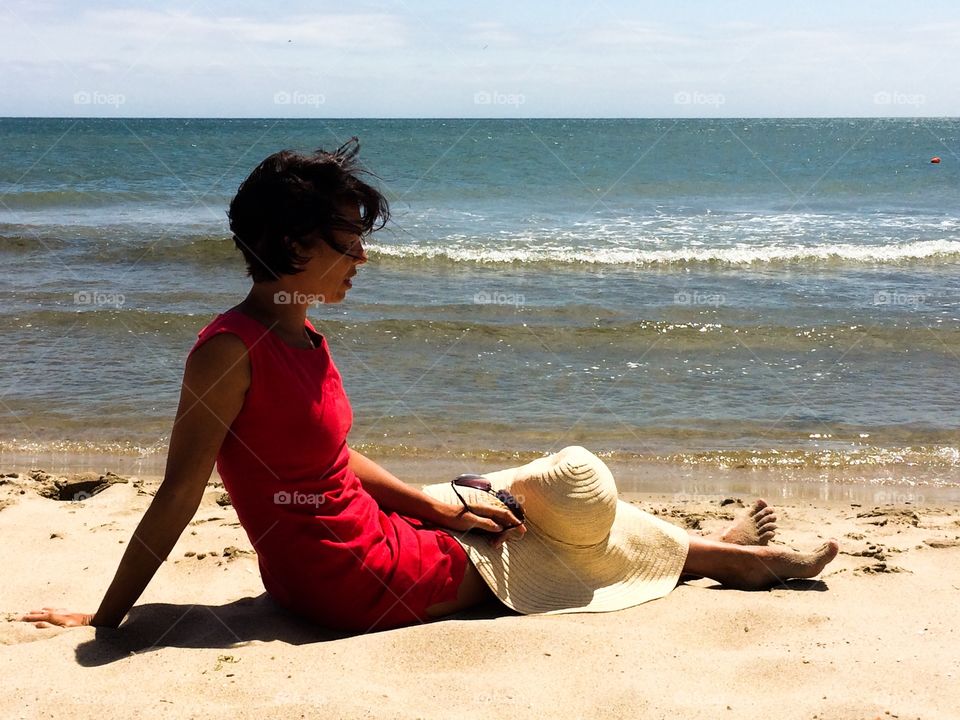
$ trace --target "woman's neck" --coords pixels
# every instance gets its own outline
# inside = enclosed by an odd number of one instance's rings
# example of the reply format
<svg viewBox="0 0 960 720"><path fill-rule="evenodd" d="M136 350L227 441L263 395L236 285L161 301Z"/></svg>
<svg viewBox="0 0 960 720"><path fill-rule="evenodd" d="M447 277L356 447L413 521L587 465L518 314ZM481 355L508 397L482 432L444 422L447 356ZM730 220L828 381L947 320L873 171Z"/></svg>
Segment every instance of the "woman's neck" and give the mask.
<svg viewBox="0 0 960 720"><path fill-rule="evenodd" d="M312 339L305 330L306 310L306 304L288 302L284 302L280 299L292 298L290 293L270 287L254 285L246 297L235 307L242 312L258 320L275 331L291 338L301 339L305 338L312 343Z"/></svg>

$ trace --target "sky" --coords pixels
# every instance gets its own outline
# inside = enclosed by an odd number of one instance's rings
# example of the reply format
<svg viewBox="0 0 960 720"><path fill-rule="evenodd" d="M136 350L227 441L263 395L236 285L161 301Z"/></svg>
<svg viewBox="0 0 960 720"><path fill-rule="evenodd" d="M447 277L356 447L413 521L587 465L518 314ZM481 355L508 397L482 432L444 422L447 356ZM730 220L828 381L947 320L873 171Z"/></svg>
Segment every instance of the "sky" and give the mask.
<svg viewBox="0 0 960 720"><path fill-rule="evenodd" d="M827 0L773 3L769 0L641 2L610 0L574 2L520 0L471 3L410 0L371 2L137 2L6 0L0 10L0 116L215 117L853 117L956 116L960 110L960 86L950 68L960 67L960 3Z"/></svg>

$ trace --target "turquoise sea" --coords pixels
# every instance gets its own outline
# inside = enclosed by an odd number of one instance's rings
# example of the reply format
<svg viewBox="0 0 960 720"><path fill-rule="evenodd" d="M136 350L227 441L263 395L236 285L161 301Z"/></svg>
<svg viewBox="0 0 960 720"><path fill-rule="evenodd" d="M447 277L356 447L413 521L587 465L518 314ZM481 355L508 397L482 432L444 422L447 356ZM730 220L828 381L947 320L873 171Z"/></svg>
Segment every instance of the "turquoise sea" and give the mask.
<svg viewBox="0 0 960 720"><path fill-rule="evenodd" d="M947 485L960 483L960 121L952 119L640 120L244 120L0 119L0 353L0 452L67 450L162 457L177 404L183 361L200 327L244 297L249 282L228 234L224 209L240 181L263 157L281 148L334 148L354 134L393 205L395 222L372 239L370 255L344 304L311 308L309 317L327 337L354 406L353 445L389 455L498 457L581 444L614 458L656 458L670 463L818 468L887 468L907 481L920 470Z"/></svg>

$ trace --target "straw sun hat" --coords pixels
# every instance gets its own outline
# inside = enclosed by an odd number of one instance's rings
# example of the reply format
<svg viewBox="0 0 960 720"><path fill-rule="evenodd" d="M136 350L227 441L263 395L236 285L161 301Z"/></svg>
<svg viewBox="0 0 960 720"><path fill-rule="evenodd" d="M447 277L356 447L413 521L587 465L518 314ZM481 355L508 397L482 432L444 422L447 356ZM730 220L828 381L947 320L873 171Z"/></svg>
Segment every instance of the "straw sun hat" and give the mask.
<svg viewBox="0 0 960 720"><path fill-rule="evenodd" d="M626 608L664 596L676 585L688 550L688 533L619 499L612 474L601 460L582 447L572 446L522 466L485 474L494 492L505 489L522 505L527 531L522 539L509 540L494 550L485 536L470 533L454 535L495 595L509 607L523 614L545 613L602 612ZM467 487L456 488L469 507L501 504L493 494ZM448 503L461 504L450 482L425 486L423 491Z"/></svg>

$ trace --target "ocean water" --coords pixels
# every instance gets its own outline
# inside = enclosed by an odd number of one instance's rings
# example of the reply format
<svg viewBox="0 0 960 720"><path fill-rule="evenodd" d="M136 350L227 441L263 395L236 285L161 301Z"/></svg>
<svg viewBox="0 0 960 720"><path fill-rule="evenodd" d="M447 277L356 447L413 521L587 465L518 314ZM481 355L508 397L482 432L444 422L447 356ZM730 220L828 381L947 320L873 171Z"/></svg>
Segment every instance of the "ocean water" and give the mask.
<svg viewBox="0 0 960 720"><path fill-rule="evenodd" d="M243 298L250 283L227 231L225 209L240 180L265 156L281 148L334 148L352 135L359 135L365 164L379 176L394 209L394 223L371 239L370 256L343 305L312 307L308 316L327 337L354 406L353 445L382 454L498 458L581 444L609 457L731 467L884 468L907 483L921 473L947 485L960 481L960 121L951 119L637 120L180 120L0 119L0 352L0 451L112 452L162 457L176 408L183 362L201 326Z"/></svg>

